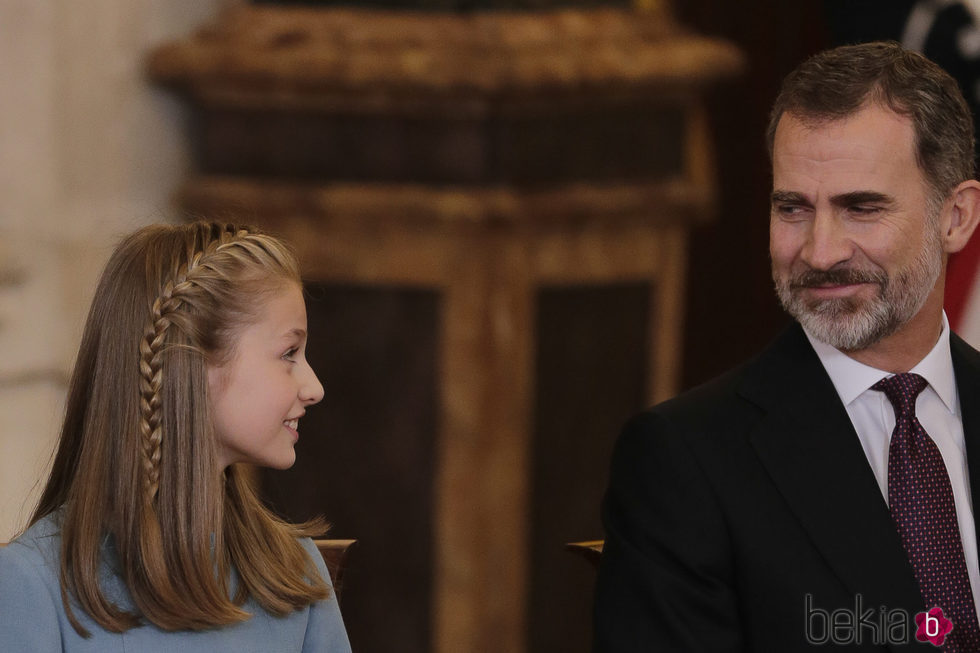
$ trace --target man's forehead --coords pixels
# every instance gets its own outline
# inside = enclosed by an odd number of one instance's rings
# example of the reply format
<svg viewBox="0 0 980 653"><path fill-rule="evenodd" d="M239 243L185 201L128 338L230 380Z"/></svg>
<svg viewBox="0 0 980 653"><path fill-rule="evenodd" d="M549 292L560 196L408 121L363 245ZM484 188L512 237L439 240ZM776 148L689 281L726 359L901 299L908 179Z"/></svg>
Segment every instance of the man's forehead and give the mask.
<svg viewBox="0 0 980 653"><path fill-rule="evenodd" d="M773 182L778 187L781 178L811 177L825 181L838 180L846 186L848 176L860 176L868 179L853 179L859 186L872 179L895 179L906 183L922 175L915 154L914 130L908 118L889 109L877 106L869 106L856 113L841 119L816 122L788 113L781 118L777 128L773 154Z"/></svg>

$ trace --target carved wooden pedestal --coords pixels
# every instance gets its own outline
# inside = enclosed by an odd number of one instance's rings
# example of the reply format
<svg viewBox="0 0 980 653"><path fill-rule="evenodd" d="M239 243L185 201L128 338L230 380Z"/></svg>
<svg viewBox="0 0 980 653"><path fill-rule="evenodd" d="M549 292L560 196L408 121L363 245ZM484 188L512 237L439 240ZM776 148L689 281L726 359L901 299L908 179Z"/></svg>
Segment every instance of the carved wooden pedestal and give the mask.
<svg viewBox="0 0 980 653"><path fill-rule="evenodd" d="M687 230L711 213L713 191L710 146L698 95L706 84L737 69L741 60L729 46L685 34L667 15L606 10L471 15L250 8L228 15L218 26L154 53L152 74L187 91L198 113L200 173L181 192L182 204L195 214L262 223L295 244L308 277L324 284L424 288L438 295L437 422L433 487L432 650L442 653L526 650L527 644L536 350L541 338L536 322L540 293L553 288L641 283L648 297L647 398L654 402L674 393L678 377ZM364 561L371 539L354 532L364 547L357 559ZM562 538L555 537L555 556L565 556ZM596 473L604 477L607 460L595 460ZM581 505L578 510L595 514L599 505Z"/></svg>

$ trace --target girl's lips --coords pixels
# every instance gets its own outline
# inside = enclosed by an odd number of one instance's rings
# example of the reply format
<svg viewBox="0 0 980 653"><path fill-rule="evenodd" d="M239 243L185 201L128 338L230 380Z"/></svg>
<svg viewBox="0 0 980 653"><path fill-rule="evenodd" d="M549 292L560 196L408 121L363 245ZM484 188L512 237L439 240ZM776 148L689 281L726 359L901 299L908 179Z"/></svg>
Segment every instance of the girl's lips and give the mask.
<svg viewBox="0 0 980 653"><path fill-rule="evenodd" d="M294 441L297 441L299 436L298 433L298 422L299 418L297 417L295 418L288 419L283 422L286 429L293 435Z"/></svg>

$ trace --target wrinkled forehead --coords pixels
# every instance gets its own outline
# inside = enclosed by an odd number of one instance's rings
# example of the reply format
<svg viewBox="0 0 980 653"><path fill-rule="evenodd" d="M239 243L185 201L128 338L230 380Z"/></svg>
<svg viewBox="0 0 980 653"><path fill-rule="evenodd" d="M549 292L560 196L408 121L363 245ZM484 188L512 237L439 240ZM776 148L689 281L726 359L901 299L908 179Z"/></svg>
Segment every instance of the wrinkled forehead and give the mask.
<svg viewBox="0 0 980 653"><path fill-rule="evenodd" d="M775 134L773 156L773 182L777 187L784 178L827 180L837 177L842 183L850 176L855 176L854 183L883 183L890 180L894 183L905 184L926 182L917 162L913 124L908 117L878 106L869 106L850 116L832 120L813 120L787 112L779 121Z"/></svg>

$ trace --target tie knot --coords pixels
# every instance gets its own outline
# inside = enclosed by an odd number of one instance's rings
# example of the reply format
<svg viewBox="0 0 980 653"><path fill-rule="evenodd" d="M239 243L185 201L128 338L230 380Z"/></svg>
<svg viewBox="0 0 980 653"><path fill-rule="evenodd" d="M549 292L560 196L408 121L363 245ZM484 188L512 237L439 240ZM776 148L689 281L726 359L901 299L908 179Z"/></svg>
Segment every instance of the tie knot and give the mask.
<svg viewBox="0 0 980 653"><path fill-rule="evenodd" d="M917 374L909 373L901 373L883 379L873 385L871 389L884 392L895 410L896 417L916 414L914 409L916 398L928 384L925 378Z"/></svg>

